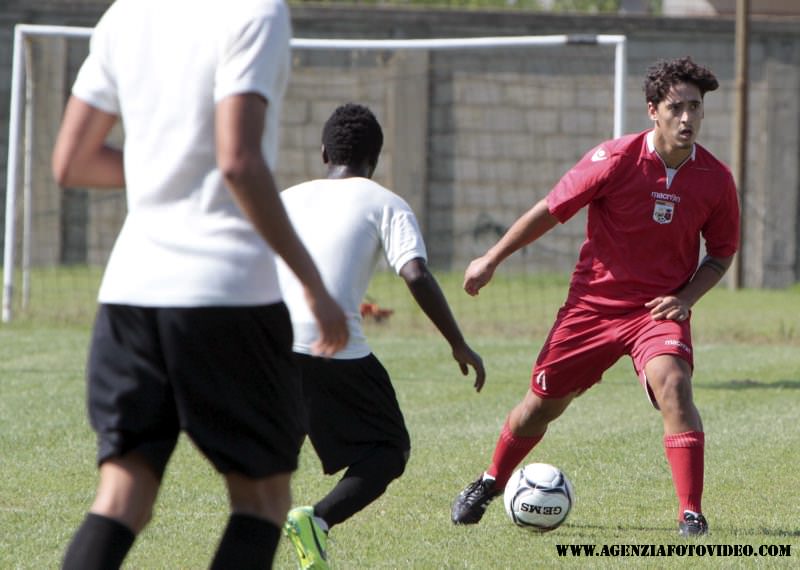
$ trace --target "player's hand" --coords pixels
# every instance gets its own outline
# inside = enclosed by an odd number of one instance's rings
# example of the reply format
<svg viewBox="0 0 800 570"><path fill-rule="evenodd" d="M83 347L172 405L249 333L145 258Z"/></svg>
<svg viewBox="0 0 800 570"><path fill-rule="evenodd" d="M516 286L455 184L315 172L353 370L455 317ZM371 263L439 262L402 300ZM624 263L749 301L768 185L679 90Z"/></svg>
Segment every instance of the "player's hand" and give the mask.
<svg viewBox="0 0 800 570"><path fill-rule="evenodd" d="M466 292L472 296L476 296L481 288L485 286L492 278L496 266L489 261L486 256L482 256L473 260L469 265L465 272L463 287Z"/></svg>
<svg viewBox="0 0 800 570"><path fill-rule="evenodd" d="M326 292L315 295L307 294L307 300L318 325L320 336L310 347L314 355L325 357L330 357L345 347L349 338L349 334L346 317L343 311L333 298Z"/></svg>
<svg viewBox="0 0 800 570"><path fill-rule="evenodd" d="M486 375L483 363L481 357L465 344L461 346L453 348L452 356L459 364L460 369L463 375L468 375L470 365L475 371L475 380L473 385L479 393L485 382Z"/></svg>
<svg viewBox="0 0 800 570"><path fill-rule="evenodd" d="M650 309L650 315L653 320L668 320L683 321L689 319L691 312L691 308L689 304L678 297L669 295L657 297L650 301L645 303L645 307Z"/></svg>

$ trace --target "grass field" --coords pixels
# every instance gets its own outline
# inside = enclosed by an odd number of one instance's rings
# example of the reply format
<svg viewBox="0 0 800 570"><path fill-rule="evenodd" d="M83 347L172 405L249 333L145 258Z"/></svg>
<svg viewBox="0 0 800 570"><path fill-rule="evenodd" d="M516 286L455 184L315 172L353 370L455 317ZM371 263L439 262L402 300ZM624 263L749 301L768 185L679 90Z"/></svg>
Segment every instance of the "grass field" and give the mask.
<svg viewBox="0 0 800 570"><path fill-rule="evenodd" d="M620 361L593 390L577 400L528 459L562 466L574 483L578 500L566 524L554 532L538 536L512 526L498 500L478 527L453 527L449 520L450 503L462 487L486 466L504 416L527 388L529 369L564 291L564 279L542 279L515 286L529 297L525 311L502 301L511 295L499 285L472 300L457 291L459 276L440 276L471 343L485 358L489 378L483 392L477 395L449 357L448 350L399 286L379 279L371 296L398 312L385 323L368 327L373 347L391 373L411 432L413 449L407 472L374 504L332 532L330 545L335 569L501 569L561 567L588 568L679 568L687 564L716 568L797 568L800 555L800 476L798 470L800 387L800 291L712 291L697 307L693 318L696 354L695 397L704 419L707 436L705 509L713 533L691 545L787 545L790 557L559 557L555 545L686 545L676 535L676 505L662 445L660 417L648 404L627 360ZM85 417L83 372L90 326L85 322L23 321L0 327L0 568L57 569L63 549L92 499L95 484L94 439ZM182 440L167 472L155 519L139 538L125 566L134 569L205 569L228 514L223 483L186 440ZM293 487L297 504L312 503L336 481L322 475L313 452L305 446ZM274 567L290 569L295 566L287 543L283 540Z"/></svg>

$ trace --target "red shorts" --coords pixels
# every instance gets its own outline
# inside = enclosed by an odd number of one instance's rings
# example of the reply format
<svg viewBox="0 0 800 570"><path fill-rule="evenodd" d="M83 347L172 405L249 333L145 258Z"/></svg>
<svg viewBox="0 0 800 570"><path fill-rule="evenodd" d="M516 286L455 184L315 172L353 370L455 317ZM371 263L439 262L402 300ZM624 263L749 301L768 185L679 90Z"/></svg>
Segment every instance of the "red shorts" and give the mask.
<svg viewBox="0 0 800 570"><path fill-rule="evenodd" d="M650 316L650 310L645 308L620 315L609 315L566 304L559 311L555 322L540 352L532 372L531 388L534 393L543 398L560 398L574 392L581 393L600 381L604 372L626 354L630 356L635 370L653 405L655 400L644 375L644 368L648 361L657 356L667 354L678 356L693 366L690 319L683 321L665 320L655 321Z"/></svg>

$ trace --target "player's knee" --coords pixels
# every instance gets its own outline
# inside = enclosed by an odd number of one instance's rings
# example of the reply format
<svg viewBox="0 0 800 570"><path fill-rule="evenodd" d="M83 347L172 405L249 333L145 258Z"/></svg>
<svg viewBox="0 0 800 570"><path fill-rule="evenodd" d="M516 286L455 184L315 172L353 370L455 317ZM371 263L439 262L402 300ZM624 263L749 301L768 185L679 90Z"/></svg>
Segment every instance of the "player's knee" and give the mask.
<svg viewBox="0 0 800 570"><path fill-rule="evenodd" d="M115 521L130 529L137 536L147 525L152 519L154 510L152 505L145 504L136 502L127 504L110 502L101 497L96 498L90 510L93 513Z"/></svg>
<svg viewBox="0 0 800 570"><path fill-rule="evenodd" d="M543 399L532 391L528 391L524 399L513 409L509 418L509 426L515 435L527 436L543 434L547 429L548 425L562 414L569 404L574 396L571 394L563 398Z"/></svg>
<svg viewBox="0 0 800 570"><path fill-rule="evenodd" d="M398 478L403 474L410 452L397 447L380 445L373 448L369 454L356 463L350 466L346 476L355 477L360 477L364 480L371 481L376 488L380 486L381 492L394 480Z"/></svg>
<svg viewBox="0 0 800 570"><path fill-rule="evenodd" d="M406 464L410 454L410 450L405 450L395 447L382 446L375 449L370 463L374 465L380 465L381 478L385 480L387 484L393 480L398 478L404 473Z"/></svg>
<svg viewBox="0 0 800 570"><path fill-rule="evenodd" d="M690 377L681 372L675 372L666 375L659 384L658 389L658 402L663 411L670 408L675 408L680 409L692 403L692 394L691 381Z"/></svg>
<svg viewBox="0 0 800 570"><path fill-rule="evenodd" d="M138 535L151 521L153 517L154 508L151 506L145 509L141 512L138 520L134 523L133 528L134 533Z"/></svg>
<svg viewBox="0 0 800 570"><path fill-rule="evenodd" d="M228 487L231 509L235 513L244 514L273 521L280 526L291 506L290 479L290 473L281 473L258 479L254 479L234 472L226 474L226 482Z"/></svg>

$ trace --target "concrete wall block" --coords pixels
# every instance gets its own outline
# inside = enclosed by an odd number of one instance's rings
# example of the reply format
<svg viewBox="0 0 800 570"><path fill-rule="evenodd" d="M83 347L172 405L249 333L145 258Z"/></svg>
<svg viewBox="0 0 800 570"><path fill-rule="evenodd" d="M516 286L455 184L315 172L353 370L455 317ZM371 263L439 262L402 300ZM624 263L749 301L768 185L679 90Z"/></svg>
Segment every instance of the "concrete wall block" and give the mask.
<svg viewBox="0 0 800 570"><path fill-rule="evenodd" d="M280 138L281 156L283 153L283 149L294 149L306 152L310 151L312 147L309 143L314 137L315 141L314 145L319 147L320 130L317 126L309 123L305 123L294 126L286 125L282 126Z"/></svg>
<svg viewBox="0 0 800 570"><path fill-rule="evenodd" d="M540 160L531 159L520 163L518 168L519 174L518 187L523 191L529 194L534 194L542 198L544 194L553 184L558 175L552 173L551 165Z"/></svg>
<svg viewBox="0 0 800 570"><path fill-rule="evenodd" d="M567 134L593 134L596 130L595 112L577 109L570 111L568 110L561 113L559 124L561 132Z"/></svg>
<svg viewBox="0 0 800 570"><path fill-rule="evenodd" d="M486 132L493 132L502 133L524 131L526 127L524 111L514 107L483 105L466 105L452 110L452 126L457 129L478 130Z"/></svg>
<svg viewBox="0 0 800 570"><path fill-rule="evenodd" d="M504 89L505 99L507 104L525 108L536 108L548 106L552 106L552 100L549 96L552 89L552 82L545 78L532 75L531 76L521 77L515 82L506 85ZM546 99L547 105L544 104Z"/></svg>
<svg viewBox="0 0 800 570"><path fill-rule="evenodd" d="M433 260L448 266L488 243L458 244L482 212L494 220L504 211L512 220L546 192L579 157L611 134L613 49L595 46L449 52L341 52L326 49L294 53L295 68L283 113L283 138L278 178L287 185L322 173L318 150L321 126L335 106L351 99L368 104L384 124L386 147L375 178L388 186L424 190L412 198L422 205L417 213L427 223L426 236L435 236ZM723 18L698 20L671 19L667 25L659 18L637 20L609 17L582 18L540 14L484 15L423 11L375 10L370 7L326 7L296 4L293 9L296 37L443 37L495 35L498 28L513 34L574 33L586 25L596 32L628 34L627 132L650 128L640 87L645 69L657 59L689 54L715 71L722 89L707 96L706 121L699 141L725 162L731 157L734 74L732 22ZM800 186L797 158L800 154L800 111L796 101L800 86L800 31L778 19L752 21L750 51L747 232L746 249L748 285L777 284L800 279L797 211ZM557 267L572 268L584 227L579 217L513 259L516 264L535 258ZM52 9L41 21L92 24L109 0L52 5L36 0L34 6ZM0 73L10 74L12 17L0 13L0 53ZM0 136L7 134L9 82L0 81ZM95 248L111 225L91 227L88 257L103 259L102 248ZM90 205L90 219L114 215ZM39 140L36 147L44 154L49 143ZM8 149L0 142L0 155L5 156Z"/></svg>
<svg viewBox="0 0 800 570"><path fill-rule="evenodd" d="M519 179L519 162L515 160L501 159L489 162L484 162L481 166L479 180L483 182L496 182L503 185L516 183Z"/></svg>
<svg viewBox="0 0 800 570"><path fill-rule="evenodd" d="M576 94L576 106L581 109L585 109L603 111L613 115L613 108L614 96L613 87L609 81L608 85L593 85L580 90Z"/></svg>
<svg viewBox="0 0 800 570"><path fill-rule="evenodd" d="M576 107L577 99L576 91L573 85L562 86L551 85L551 89L542 90L538 99L538 105L544 108L554 108L558 109L567 108L572 108Z"/></svg>
<svg viewBox="0 0 800 570"><path fill-rule="evenodd" d="M295 149L285 148L280 151L280 156L281 171L284 175L288 174L305 173L308 154L305 150L299 148Z"/></svg>
<svg viewBox="0 0 800 570"><path fill-rule="evenodd" d="M453 132L456 128L456 120L453 107L448 105L431 105L429 108L429 115L428 120L430 133Z"/></svg>
<svg viewBox="0 0 800 570"><path fill-rule="evenodd" d="M464 182L458 181L454 195L454 205L457 206L456 212L459 214L476 206L482 209L488 204L496 204L499 193L498 184L494 181L483 183L476 183Z"/></svg>
<svg viewBox="0 0 800 570"><path fill-rule="evenodd" d="M430 170L435 172L438 171L442 173L438 178L444 178L444 171L447 171L452 178L457 180L471 182L479 182L482 177L482 171L486 166L486 162L470 158L460 157L456 156L454 160L448 163L435 163L430 166Z"/></svg>
<svg viewBox="0 0 800 570"><path fill-rule="evenodd" d="M454 103L473 105L496 105L501 103L503 98L503 90L501 86L491 83L487 83L484 78L478 79L474 79L459 77L454 82Z"/></svg>
<svg viewBox="0 0 800 570"><path fill-rule="evenodd" d="M556 133L559 127L559 112L552 109L542 108L537 108L525 111L524 118L525 130L535 137Z"/></svg>
<svg viewBox="0 0 800 570"><path fill-rule="evenodd" d="M571 137L563 134L558 134L544 137L543 141L543 155L545 159L564 162L564 154L571 152L570 150L573 144ZM567 160L567 164L572 164L572 161Z"/></svg>
<svg viewBox="0 0 800 570"><path fill-rule="evenodd" d="M429 182L427 207L435 211L441 211L450 208L454 204L453 187L453 183L448 181L432 181Z"/></svg>
<svg viewBox="0 0 800 570"><path fill-rule="evenodd" d="M455 146L456 136L450 132L443 132L441 133L431 133L429 136L429 149L431 156L436 157L440 160L453 157L457 154Z"/></svg>
<svg viewBox="0 0 800 570"><path fill-rule="evenodd" d="M452 105L455 100L455 94L452 83L448 80L447 81L432 76L430 86L430 103L431 107L448 106Z"/></svg>
<svg viewBox="0 0 800 570"><path fill-rule="evenodd" d="M287 97L284 103L282 113L282 124L288 126L306 124L310 119L310 107L308 101L295 97Z"/></svg>

